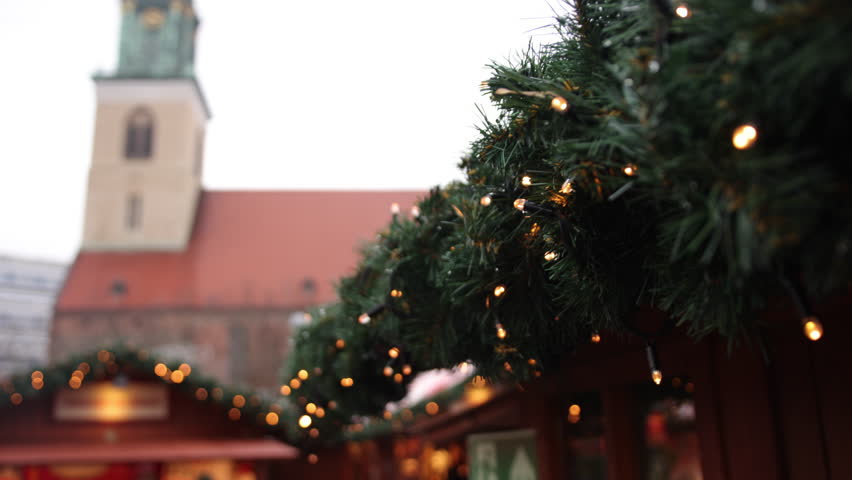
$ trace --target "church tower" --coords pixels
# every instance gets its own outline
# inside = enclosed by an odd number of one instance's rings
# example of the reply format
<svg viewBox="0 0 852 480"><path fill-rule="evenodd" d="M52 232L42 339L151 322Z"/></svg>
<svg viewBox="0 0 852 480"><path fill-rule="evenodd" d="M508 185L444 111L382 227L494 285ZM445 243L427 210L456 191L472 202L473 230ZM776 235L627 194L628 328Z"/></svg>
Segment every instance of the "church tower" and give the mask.
<svg viewBox="0 0 852 480"><path fill-rule="evenodd" d="M194 71L195 39L199 22L190 0L123 0L121 34L118 65L115 73L94 76L97 101L95 131L88 187L82 249L88 251L179 251L186 247L191 234L200 192L205 129L210 113Z"/></svg>

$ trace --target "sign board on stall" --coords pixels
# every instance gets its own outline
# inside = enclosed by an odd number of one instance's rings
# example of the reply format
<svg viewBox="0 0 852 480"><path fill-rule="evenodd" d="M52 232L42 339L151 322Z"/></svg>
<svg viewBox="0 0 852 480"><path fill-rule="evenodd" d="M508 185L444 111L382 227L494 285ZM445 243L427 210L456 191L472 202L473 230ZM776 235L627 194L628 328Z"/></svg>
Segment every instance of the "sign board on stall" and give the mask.
<svg viewBox="0 0 852 480"><path fill-rule="evenodd" d="M166 385L155 383L132 383L122 386L115 385L111 382L88 383L78 390L60 389L56 396L54 406L54 418L59 421L81 421L114 422L165 420L168 415L168 393Z"/></svg>
<svg viewBox="0 0 852 480"><path fill-rule="evenodd" d="M467 450L469 458L470 480L538 480L537 457L535 441L535 434L533 430L518 430L512 431L469 435L467 442Z"/></svg>

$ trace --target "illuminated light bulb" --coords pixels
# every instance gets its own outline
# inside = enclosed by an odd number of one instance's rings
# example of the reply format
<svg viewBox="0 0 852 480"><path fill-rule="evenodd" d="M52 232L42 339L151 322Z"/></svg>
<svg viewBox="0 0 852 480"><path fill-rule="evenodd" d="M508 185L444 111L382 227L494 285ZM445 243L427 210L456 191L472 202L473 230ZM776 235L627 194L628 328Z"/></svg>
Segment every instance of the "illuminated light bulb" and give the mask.
<svg viewBox="0 0 852 480"><path fill-rule="evenodd" d="M491 205L492 201L491 193L487 195L485 195L480 198L480 205L484 206L488 207L487 206Z"/></svg>
<svg viewBox="0 0 852 480"><path fill-rule="evenodd" d="M544 259L547 261L552 261L558 258L558 254L553 251L549 251L544 254Z"/></svg>
<svg viewBox="0 0 852 480"><path fill-rule="evenodd" d="M231 408L228 413L228 416L230 420L235 421L239 420L241 416L241 411L237 408Z"/></svg>
<svg viewBox="0 0 852 480"><path fill-rule="evenodd" d="M391 297L395 298L399 298L403 296L403 292L400 290L396 289L392 289L390 293Z"/></svg>
<svg viewBox="0 0 852 480"><path fill-rule="evenodd" d="M503 285L499 285L494 288L493 293L495 297L499 297L505 294L507 288Z"/></svg>
<svg viewBox="0 0 852 480"><path fill-rule="evenodd" d="M307 380L309 377L309 372L306 370L302 369L298 371L297 376L298 376L300 380Z"/></svg>
<svg viewBox="0 0 852 480"><path fill-rule="evenodd" d="M371 320L371 317L366 313L362 313L358 318L358 322L363 325L369 324Z"/></svg>
<svg viewBox="0 0 852 480"><path fill-rule="evenodd" d="M531 358L526 362L531 366L535 366L537 363L536 359L532 358Z"/></svg>
<svg viewBox="0 0 852 480"><path fill-rule="evenodd" d="M78 369L84 373L84 374L88 374L90 370L90 366L87 362L83 362L78 365Z"/></svg>
<svg viewBox="0 0 852 480"><path fill-rule="evenodd" d="M497 337L500 339L505 339L507 336L507 332L501 323L497 323L496 328L497 333Z"/></svg>
<svg viewBox="0 0 852 480"><path fill-rule="evenodd" d="M573 404L569 406L569 415L575 416L579 416L581 413L581 407L577 404Z"/></svg>
<svg viewBox="0 0 852 480"><path fill-rule="evenodd" d="M435 415L439 412L440 408L438 404L435 402L430 402L425 406L425 410L428 415Z"/></svg>
<svg viewBox="0 0 852 480"><path fill-rule="evenodd" d="M316 410L315 414L318 418L322 418L325 416L325 412L324 408L320 407L317 407Z"/></svg>
<svg viewBox="0 0 852 480"><path fill-rule="evenodd" d="M563 113L569 109L569 105L565 98L559 96L555 96L551 102L551 107L558 112Z"/></svg>
<svg viewBox="0 0 852 480"><path fill-rule="evenodd" d="M529 234L533 236L536 236L541 230L541 226L537 223L533 223L533 225L531 226Z"/></svg>
<svg viewBox="0 0 852 480"><path fill-rule="evenodd" d="M312 438L318 438L319 434L319 430L316 428L312 428L309 432L309 436Z"/></svg>
<svg viewBox="0 0 852 480"><path fill-rule="evenodd" d="M393 373L393 368L389 366L385 366L383 369L383 372L384 376L390 377L394 372Z"/></svg>
<svg viewBox="0 0 852 480"><path fill-rule="evenodd" d="M408 364L404 365L402 369L402 373L405 375L409 375L412 373L412 369L411 365L406 365Z"/></svg>
<svg viewBox="0 0 852 480"><path fill-rule="evenodd" d="M803 321L803 330L806 337L812 341L818 341L822 337L824 332L822 324L818 318L814 316L808 316Z"/></svg>
<svg viewBox="0 0 852 480"><path fill-rule="evenodd" d="M563 183L559 191L564 194L570 194L573 192L573 188L572 179L568 177Z"/></svg>
<svg viewBox="0 0 852 480"><path fill-rule="evenodd" d="M391 204L390 209L391 213L395 215L400 213L400 205L397 203L395 202Z"/></svg>
<svg viewBox="0 0 852 480"><path fill-rule="evenodd" d="M312 418L308 415L303 415L298 419L298 424L301 428L305 429L309 427L312 423Z"/></svg>
<svg viewBox="0 0 852 480"><path fill-rule="evenodd" d="M178 370L185 376L189 376L192 370L190 365L186 363L184 363L179 366Z"/></svg>
<svg viewBox="0 0 852 480"><path fill-rule="evenodd" d="M284 396L288 396L290 395L292 390L291 389L288 385L282 385L280 388L280 394Z"/></svg>
<svg viewBox="0 0 852 480"><path fill-rule="evenodd" d="M154 368L154 372L157 376L162 377L166 376L167 371L167 367L166 365L162 363L157 363Z"/></svg>
<svg viewBox="0 0 852 480"><path fill-rule="evenodd" d="M307 459L310 464L317 464L319 459L318 460L318 456L315 454L312 453L307 456Z"/></svg>
<svg viewBox="0 0 852 480"><path fill-rule="evenodd" d="M421 213L421 212L418 206L415 205L414 207L413 205L410 211L412 216L415 217L419 217Z"/></svg>
<svg viewBox="0 0 852 480"><path fill-rule="evenodd" d="M520 199L516 199L513 203L514 208L515 208L522 212L524 211L526 200L522 198L518 198Z"/></svg>
<svg viewBox="0 0 852 480"><path fill-rule="evenodd" d="M346 388L350 387L354 385L354 380L349 377L345 377L340 380L341 387L342 386Z"/></svg>
<svg viewBox="0 0 852 480"><path fill-rule="evenodd" d="M332 410L334 410L337 408L337 404L334 400L328 402L328 408Z"/></svg>
<svg viewBox="0 0 852 480"><path fill-rule="evenodd" d="M593 332L591 336L591 342L594 343L600 343L601 339L601 337L599 333L597 332Z"/></svg>
<svg viewBox="0 0 852 480"><path fill-rule="evenodd" d="M183 373L180 370L176 370L171 373L170 378L172 382L177 384L182 383L185 377Z"/></svg>
<svg viewBox="0 0 852 480"><path fill-rule="evenodd" d="M388 350L388 356L391 358L398 358L400 352L399 348L395 347L393 347Z"/></svg>
<svg viewBox="0 0 852 480"><path fill-rule="evenodd" d="M10 398L11 403L16 406L21 404L23 400L23 396L19 393L16 392L11 395Z"/></svg>
<svg viewBox="0 0 852 480"><path fill-rule="evenodd" d="M196 389L195 395L197 399L197 400L202 401L206 400L208 396L208 392L205 388L199 387L200 388Z"/></svg>
<svg viewBox="0 0 852 480"><path fill-rule="evenodd" d="M84 377L84 373L82 371L78 370L74 370L71 375L73 377L78 378L82 381Z"/></svg>
<svg viewBox="0 0 852 480"><path fill-rule="evenodd" d="M36 378L31 381L32 388L36 389L34 390L39 390L43 388L44 384L44 382L42 378Z"/></svg>
<svg viewBox="0 0 852 480"><path fill-rule="evenodd" d="M525 187L530 187L532 184L532 180L530 176L524 175L521 180L521 184Z"/></svg>
<svg viewBox="0 0 852 480"><path fill-rule="evenodd" d="M337 349L341 349L345 348L345 340L341 339L337 339L335 343L335 345Z"/></svg>
<svg viewBox="0 0 852 480"><path fill-rule="evenodd" d="M389 420L392 418L393 414L391 411L387 410L386 409L383 413L383 417L385 420Z"/></svg>
<svg viewBox="0 0 852 480"><path fill-rule="evenodd" d="M634 176L638 171L638 167L634 164L630 163L623 167L623 173L628 176Z"/></svg>
<svg viewBox="0 0 852 480"><path fill-rule="evenodd" d="M234 407L241 408L245 406L246 400L244 396L238 394L233 397L232 402Z"/></svg>
<svg viewBox="0 0 852 480"><path fill-rule="evenodd" d="M42 379L43 381L43 374L41 371L35 370L37 371L33 371L31 375L31 380Z"/></svg>
<svg viewBox="0 0 852 480"><path fill-rule="evenodd" d="M652 380L653 380L655 384L660 385L662 381L663 377L662 373L660 370L656 369L651 372Z"/></svg>
<svg viewBox="0 0 852 480"><path fill-rule="evenodd" d="M681 18L686 18L690 16L691 15L691 11L689 9L686 4L680 4L675 10L676 15Z"/></svg>
<svg viewBox="0 0 852 480"><path fill-rule="evenodd" d="M404 378L402 374L400 373L396 373L393 378L396 383L402 383L402 382Z"/></svg>
<svg viewBox="0 0 852 480"><path fill-rule="evenodd" d="M734 147L740 150L744 150L753 146L756 141L758 134L756 129L753 125L744 124L746 125L741 125L735 129L731 139Z"/></svg>
<svg viewBox="0 0 852 480"><path fill-rule="evenodd" d="M74 389L79 389L82 383L81 379L77 377L73 377L71 378L70 378L68 383L71 388Z"/></svg>
<svg viewBox="0 0 852 480"><path fill-rule="evenodd" d="M301 381L296 378L292 378L289 383L290 387L294 390L299 389L301 385Z"/></svg>
<svg viewBox="0 0 852 480"><path fill-rule="evenodd" d="M277 413L273 412L268 412L265 418L267 424L271 426L277 425L279 421L279 417Z"/></svg>
<svg viewBox="0 0 852 480"><path fill-rule="evenodd" d="M311 402L306 405L305 408L306 413L311 414L312 414L316 413L317 409L317 405Z"/></svg>

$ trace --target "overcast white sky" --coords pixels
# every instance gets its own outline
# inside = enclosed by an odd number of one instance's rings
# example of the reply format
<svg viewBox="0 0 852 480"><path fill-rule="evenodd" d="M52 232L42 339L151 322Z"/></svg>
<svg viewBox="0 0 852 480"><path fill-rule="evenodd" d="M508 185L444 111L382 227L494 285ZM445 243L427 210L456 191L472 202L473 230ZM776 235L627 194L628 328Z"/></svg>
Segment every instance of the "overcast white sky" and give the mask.
<svg viewBox="0 0 852 480"><path fill-rule="evenodd" d="M479 82L489 77L485 65L525 48L531 37L535 45L555 40L551 29L539 29L550 24L554 8L562 12L560 0L439 0L428 2L397 0L369 0L363 1L195 0L202 21L196 60L197 72L213 112L206 140L204 186L213 189L424 189L462 177L455 164L473 138L480 119L475 104L488 105L488 99L480 95ZM94 91L90 76L97 69L112 69L116 60L119 29L119 0L0 0L0 254L71 261L79 245L94 119Z"/></svg>

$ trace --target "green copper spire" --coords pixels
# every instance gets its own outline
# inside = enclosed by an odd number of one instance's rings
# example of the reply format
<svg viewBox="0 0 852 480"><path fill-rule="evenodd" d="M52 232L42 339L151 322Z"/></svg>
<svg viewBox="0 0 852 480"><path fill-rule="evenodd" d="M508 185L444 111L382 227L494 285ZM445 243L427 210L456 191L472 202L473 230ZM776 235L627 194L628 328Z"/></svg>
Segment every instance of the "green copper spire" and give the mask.
<svg viewBox="0 0 852 480"><path fill-rule="evenodd" d="M129 78L169 78L194 77L195 36L199 22L192 5L192 0L122 0L122 20L118 67L114 76Z"/></svg>

